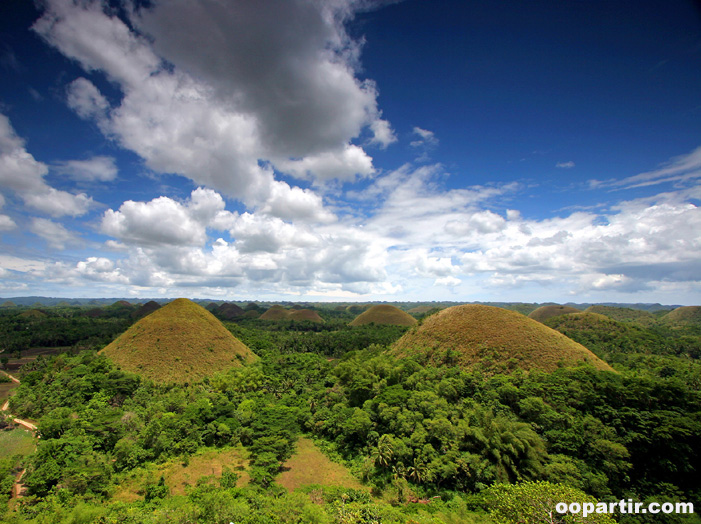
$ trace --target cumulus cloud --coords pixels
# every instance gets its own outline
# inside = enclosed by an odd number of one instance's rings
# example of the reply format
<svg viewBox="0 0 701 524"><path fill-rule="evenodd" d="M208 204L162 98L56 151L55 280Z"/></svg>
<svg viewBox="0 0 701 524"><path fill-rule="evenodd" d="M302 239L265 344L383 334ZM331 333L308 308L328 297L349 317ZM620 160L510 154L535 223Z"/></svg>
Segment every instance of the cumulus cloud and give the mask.
<svg viewBox="0 0 701 524"><path fill-rule="evenodd" d="M51 220L42 218L34 217L31 221L29 227L29 231L45 240L51 247L62 251L68 245L76 245L80 243L78 237L72 232L68 230L62 225Z"/></svg>
<svg viewBox="0 0 701 524"><path fill-rule="evenodd" d="M84 193L75 195L49 186L43 178L50 171L44 163L38 161L26 150L24 141L17 136L8 119L5 115L0 114L0 186L15 191L23 200L26 205L55 217L68 215L77 216L85 214L93 203L92 199Z"/></svg>
<svg viewBox="0 0 701 524"><path fill-rule="evenodd" d="M209 189L198 188L192 192L189 200L182 204L168 197L160 197L147 202L128 201L123 203L117 211L110 209L104 213L101 225L101 231L126 243L138 245L147 245L203 246L207 240L206 227L219 223L225 223L228 217L223 200L220 195Z"/></svg>
<svg viewBox="0 0 701 524"><path fill-rule="evenodd" d="M100 181L105 182L114 180L116 178L118 171L113 157L101 156L96 156L86 160L74 160L59 162L55 165L55 170L59 173L79 181Z"/></svg>
<svg viewBox="0 0 701 524"><path fill-rule="evenodd" d="M267 160L298 177L353 179L354 175L367 176L373 173L371 158L358 146L349 143L367 128L373 133L373 142L383 146L394 140L390 125L380 117L374 83L357 78L356 67L360 44L349 37L344 25L361 6L355 1L311 2L300 0L226 4L212 0L202 1L153 2L149 7L130 12L130 20L148 39L132 31L127 24L96 1L47 0L43 16L32 27L45 41L81 64L86 71L103 71L121 90L124 96L117 107L111 107L95 85L81 77L68 87L68 103L81 117L94 119L103 132L143 158L150 169L165 173L178 173L244 202L250 209L263 206L286 186L277 185L272 170L264 166Z"/></svg>

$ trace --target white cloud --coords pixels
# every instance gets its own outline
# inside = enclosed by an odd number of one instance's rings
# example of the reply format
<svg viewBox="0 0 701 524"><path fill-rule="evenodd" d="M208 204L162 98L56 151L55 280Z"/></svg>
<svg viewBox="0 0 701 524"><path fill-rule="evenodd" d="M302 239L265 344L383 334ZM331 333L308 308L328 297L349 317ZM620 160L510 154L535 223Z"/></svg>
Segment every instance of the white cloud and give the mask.
<svg viewBox="0 0 701 524"><path fill-rule="evenodd" d="M0 214L0 231L11 231L17 227L16 223L12 219L12 218L4 214Z"/></svg>
<svg viewBox="0 0 701 524"><path fill-rule="evenodd" d="M276 207L267 200L280 198L281 191L290 186L279 186L265 161L284 166L295 176L351 180L355 175L368 176L374 172L371 158L358 146L349 143L368 127L374 134L373 141L383 146L394 140L388 123L380 118L374 84L355 77L359 43L350 38L343 27L358 6L355 1L315 2L298 1L225 4L216 1L159 3L131 13L131 23L148 36L148 40L136 34L116 16L103 10L102 3L95 1L48 0L42 17L32 26L36 32L65 55L78 61L86 71L102 71L122 89L123 97L118 106L109 109L106 98L87 79L77 79L68 87L68 104L82 117L95 119L104 133L143 158L149 168L161 173L178 173L245 203L249 208Z"/></svg>
<svg viewBox="0 0 701 524"><path fill-rule="evenodd" d="M572 161L567 161L565 162L558 162L556 165L557 168L568 169L574 168L576 164Z"/></svg>
<svg viewBox="0 0 701 524"><path fill-rule="evenodd" d="M688 182L695 183L701 176L701 145L691 152L672 159L661 167L659 169L620 179L611 179L604 181L594 180L590 180L589 184L591 188L636 188L671 182L680 183L684 183Z"/></svg>
<svg viewBox="0 0 701 524"><path fill-rule="evenodd" d="M276 162L276 167L282 171L291 174L300 179L309 178L315 178L323 180L333 179L346 180L354 180L356 176L367 177L374 173L372 158L367 155L363 149L355 145L347 145L340 151L328 151L315 155L308 156L298 160L289 159Z"/></svg>
<svg viewBox="0 0 701 524"><path fill-rule="evenodd" d="M48 167L43 163L36 161L34 157L26 151L24 141L16 135L8 118L0 113L0 187L5 187L14 191L22 198L26 205L56 217L67 215L74 216L85 214L93 203L92 199L83 192L77 195L53 188L45 182L44 177L48 172Z"/></svg>
<svg viewBox="0 0 701 524"><path fill-rule="evenodd" d="M29 226L29 231L45 240L51 247L62 251L68 245L75 245L79 244L79 239L74 233L68 230L62 225L48 219L34 217Z"/></svg>
<svg viewBox="0 0 701 524"><path fill-rule="evenodd" d="M183 204L165 196L146 202L127 201L123 203L117 211L107 209L102 218L101 229L103 233L115 237L121 241L133 245L146 245L203 246L207 240L206 230L208 226L223 222L226 215L224 202L220 195L211 190L199 188L192 192L190 199Z"/></svg>
<svg viewBox="0 0 701 524"><path fill-rule="evenodd" d="M113 157L101 156L96 156L86 160L73 160L56 163L56 171L75 180L84 181L100 181L105 182L113 180L116 178L118 171Z"/></svg>
<svg viewBox="0 0 701 524"><path fill-rule="evenodd" d="M103 122L106 116L109 104L106 98L102 95L94 84L85 78L79 77L67 86L67 104L72 109L82 118L87 119L95 119L99 122Z"/></svg>

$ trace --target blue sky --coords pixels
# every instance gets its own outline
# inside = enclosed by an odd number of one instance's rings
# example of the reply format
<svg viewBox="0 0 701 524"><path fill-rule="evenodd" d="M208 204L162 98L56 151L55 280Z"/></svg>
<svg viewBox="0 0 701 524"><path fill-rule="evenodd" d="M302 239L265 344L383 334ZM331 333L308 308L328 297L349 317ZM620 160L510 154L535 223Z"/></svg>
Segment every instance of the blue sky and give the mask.
<svg viewBox="0 0 701 524"><path fill-rule="evenodd" d="M693 1L603 2L515 2L312 0L117 2L47 0L40 3L5 1L0 15L0 295L168 297L279 300L405 300L701 303L701 13Z"/></svg>

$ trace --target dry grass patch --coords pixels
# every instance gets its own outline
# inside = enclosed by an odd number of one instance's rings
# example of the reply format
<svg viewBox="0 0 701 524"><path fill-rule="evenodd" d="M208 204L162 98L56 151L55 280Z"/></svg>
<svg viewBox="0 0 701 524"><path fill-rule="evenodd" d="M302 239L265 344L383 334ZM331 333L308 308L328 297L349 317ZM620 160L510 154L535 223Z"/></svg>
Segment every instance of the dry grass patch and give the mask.
<svg viewBox="0 0 701 524"><path fill-rule="evenodd" d="M400 356L417 354L426 356L431 362L454 364L466 369L479 364L490 370L538 369L550 372L562 366L572 366L587 362L598 369L613 371L611 367L586 348L558 332L519 313L495 307L480 305L462 305L448 308L429 317L420 325L410 330L392 346L392 351Z"/></svg>
<svg viewBox="0 0 701 524"><path fill-rule="evenodd" d="M248 463L248 452L240 445L239 447L222 450L218 449L209 449L194 456L183 459L172 460L164 464L156 465L151 464L147 467L136 469L128 472L118 481L119 486L113 497L114 501L129 502L143 500L142 489L148 481L158 481L162 475L171 495L184 495L188 486L194 486L199 478L208 477L220 478L224 467L228 467L240 476L237 482L237 488L246 485L251 481L247 471Z"/></svg>
<svg viewBox="0 0 701 524"><path fill-rule="evenodd" d="M402 326L411 326L417 323L416 319L407 313L392 305L375 305L370 308L359 315L349 324L352 326L357 326L371 324L397 325Z"/></svg>
<svg viewBox="0 0 701 524"><path fill-rule="evenodd" d="M173 383L196 382L207 376L231 367L239 367L256 359L255 354L227 330L209 311L187 299L177 299L140 320L100 352L124 369L161 383Z"/></svg>
<svg viewBox="0 0 701 524"><path fill-rule="evenodd" d="M275 482L290 491L306 486L317 485L324 487L329 486L336 486L347 488L367 490L367 487L358 481L343 465L333 462L320 451L313 441L307 438L301 438L296 442L295 452L289 460L285 463L283 472L278 475Z"/></svg>

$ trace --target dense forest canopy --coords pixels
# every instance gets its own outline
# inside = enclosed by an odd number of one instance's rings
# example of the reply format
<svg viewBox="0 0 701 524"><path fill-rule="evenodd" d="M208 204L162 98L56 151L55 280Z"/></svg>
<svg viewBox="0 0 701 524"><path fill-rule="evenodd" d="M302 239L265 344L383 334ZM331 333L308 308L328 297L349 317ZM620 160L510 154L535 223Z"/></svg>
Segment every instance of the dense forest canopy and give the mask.
<svg viewBox="0 0 701 524"><path fill-rule="evenodd" d="M222 322L228 331L261 358L250 364L213 373L202 380L160 383L123 370L98 351L136 322L133 309L122 306L105 307L102 315L88 314L89 307L63 306L41 308L43 315L22 315L29 307L5 307L0 315L3 366L22 380L9 397L9 413L36 422L38 439L22 452L0 458L0 488L5 522L544 522L535 509L543 500L584 501L699 501L701 457L701 332L697 325L615 320L598 313L576 313L552 317L543 321L611 364L616 371L598 370L589 365L558 368L551 372L488 365L456 366L455 351L397 356L388 349L412 327L377 324L349 326L359 312L337 307L315 308L325 322L253 319L242 316ZM358 485L307 485L289 493L277 481L289 469L301 438L350 473ZM698 515L615 515L596 515L585 522L698 522ZM194 467L224 454L228 459L218 470ZM174 488L172 477L196 471L188 486ZM7 421L0 437L8 439L20 431ZM22 470L23 498L10 498ZM435 310L415 313L420 328ZM56 349L32 358L32 350L41 347Z"/></svg>

